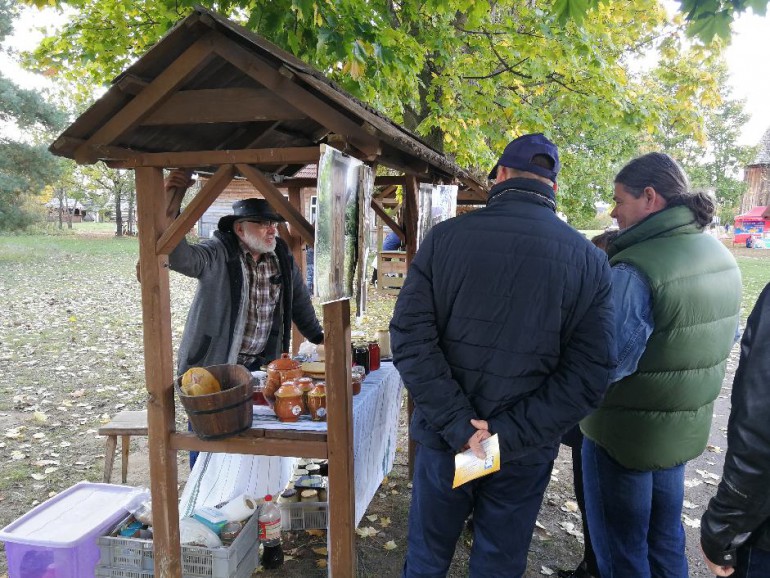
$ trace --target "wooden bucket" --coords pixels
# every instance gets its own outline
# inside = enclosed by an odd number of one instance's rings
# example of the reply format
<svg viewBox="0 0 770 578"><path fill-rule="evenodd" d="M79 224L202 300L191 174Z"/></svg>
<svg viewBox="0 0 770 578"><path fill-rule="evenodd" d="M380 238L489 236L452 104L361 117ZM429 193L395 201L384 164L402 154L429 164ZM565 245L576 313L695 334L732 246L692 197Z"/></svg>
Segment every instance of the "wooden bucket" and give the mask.
<svg viewBox="0 0 770 578"><path fill-rule="evenodd" d="M175 380L175 388L188 416L192 429L200 439L207 440L219 439L241 433L251 427L253 414L253 388L252 375L244 365L225 365L209 366L205 368L215 376L222 387L221 391L206 395L190 396L184 394L181 389L181 375Z"/></svg>

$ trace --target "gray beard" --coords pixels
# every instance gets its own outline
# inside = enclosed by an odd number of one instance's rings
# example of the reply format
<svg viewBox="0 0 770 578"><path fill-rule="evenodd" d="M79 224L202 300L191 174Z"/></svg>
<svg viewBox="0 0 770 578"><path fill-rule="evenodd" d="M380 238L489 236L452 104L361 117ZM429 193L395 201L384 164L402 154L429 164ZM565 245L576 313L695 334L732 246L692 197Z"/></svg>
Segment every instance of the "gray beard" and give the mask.
<svg viewBox="0 0 770 578"><path fill-rule="evenodd" d="M245 246L253 253L263 254L267 253L274 252L276 247L275 237L272 242L267 242L255 235L244 233L242 240Z"/></svg>

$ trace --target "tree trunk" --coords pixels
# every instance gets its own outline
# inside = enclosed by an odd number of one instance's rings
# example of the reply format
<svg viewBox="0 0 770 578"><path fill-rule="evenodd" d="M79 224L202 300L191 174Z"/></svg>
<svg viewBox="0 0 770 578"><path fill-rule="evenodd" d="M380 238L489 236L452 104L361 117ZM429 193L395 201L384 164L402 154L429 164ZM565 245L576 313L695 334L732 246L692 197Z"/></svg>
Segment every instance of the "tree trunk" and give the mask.
<svg viewBox="0 0 770 578"><path fill-rule="evenodd" d="M115 191L115 205L116 227L116 237L123 237L123 223L121 207L122 198L121 192L119 187Z"/></svg>

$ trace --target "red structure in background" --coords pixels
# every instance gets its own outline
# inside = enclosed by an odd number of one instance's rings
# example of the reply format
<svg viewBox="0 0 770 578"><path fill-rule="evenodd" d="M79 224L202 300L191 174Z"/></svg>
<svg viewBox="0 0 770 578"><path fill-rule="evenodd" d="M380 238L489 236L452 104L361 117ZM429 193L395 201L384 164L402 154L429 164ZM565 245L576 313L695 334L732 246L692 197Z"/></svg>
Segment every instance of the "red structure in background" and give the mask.
<svg viewBox="0 0 770 578"><path fill-rule="evenodd" d="M756 206L746 213L736 216L734 222L734 233L733 244L745 244L748 237L752 236L756 238L760 238L764 237L765 233L770 233L770 211L767 206Z"/></svg>

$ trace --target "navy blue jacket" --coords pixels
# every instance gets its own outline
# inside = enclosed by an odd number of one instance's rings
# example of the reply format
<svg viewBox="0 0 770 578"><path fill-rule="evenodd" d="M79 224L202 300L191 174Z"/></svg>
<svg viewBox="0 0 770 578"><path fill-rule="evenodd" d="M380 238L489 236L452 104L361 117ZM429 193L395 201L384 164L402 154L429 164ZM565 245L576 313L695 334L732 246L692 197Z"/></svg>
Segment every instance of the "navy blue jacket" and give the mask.
<svg viewBox="0 0 770 578"><path fill-rule="evenodd" d="M411 265L390 326L394 362L416 405L409 433L420 444L448 451L460 451L475 431L469 422L472 418L488 420L491 432L499 435L503 462L540 463L554 459L561 435L599 405L615 363L614 322L610 288L611 272L605 255L556 215L552 188L536 180L516 178L496 185L491 191L487 207L435 225L427 235Z"/></svg>

